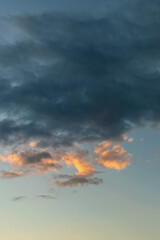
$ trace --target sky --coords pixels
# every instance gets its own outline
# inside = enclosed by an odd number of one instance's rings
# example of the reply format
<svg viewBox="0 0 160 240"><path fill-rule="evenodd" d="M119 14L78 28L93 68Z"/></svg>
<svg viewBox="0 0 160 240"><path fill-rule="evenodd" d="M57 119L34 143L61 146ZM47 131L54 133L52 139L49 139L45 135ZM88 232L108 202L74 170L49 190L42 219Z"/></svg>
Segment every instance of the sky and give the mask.
<svg viewBox="0 0 160 240"><path fill-rule="evenodd" d="M95 240L100 239L117 240L147 240L160 238L160 152L159 148L160 136L160 41L159 25L160 21L160 0L137 0L133 1L125 0L88 0L84 1L72 0L13 0L5 0L0 3L0 138L0 189L1 193L0 202L0 237L5 240L41 240L45 239L68 240Z"/></svg>

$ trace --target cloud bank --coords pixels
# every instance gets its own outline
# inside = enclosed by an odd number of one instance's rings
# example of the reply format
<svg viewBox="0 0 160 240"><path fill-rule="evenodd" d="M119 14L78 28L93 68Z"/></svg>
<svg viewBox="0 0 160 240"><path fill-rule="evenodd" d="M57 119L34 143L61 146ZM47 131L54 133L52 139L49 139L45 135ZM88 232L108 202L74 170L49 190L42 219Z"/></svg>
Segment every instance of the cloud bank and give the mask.
<svg viewBox="0 0 160 240"><path fill-rule="evenodd" d="M1 154L1 160L9 163L13 167L18 165L22 168L29 168L35 171L43 172L52 170L59 171L65 163L68 167L74 166L78 171L70 179L58 184L69 185L78 185L83 182L92 183L97 181L92 175L96 173L95 165L97 164L104 168L120 170L126 168L130 163L130 155L115 141L122 141L124 135L134 128L149 124L158 124L160 120L160 85L159 81L160 77L159 57L160 53L160 34L159 30L160 14L160 4L158 0L148 1L140 0L133 3L124 2L117 8L98 17L77 15L71 15L55 13L47 13L36 15L9 16L1 18L3 24L8 30L12 29L8 41L2 28L0 30L4 36L0 43L0 144L7 149L12 148L8 154ZM86 144L91 146L89 152L85 149ZM15 174L3 173L6 178ZM81 148L75 150L76 144L80 144ZM130 138L129 143L134 140Z"/></svg>

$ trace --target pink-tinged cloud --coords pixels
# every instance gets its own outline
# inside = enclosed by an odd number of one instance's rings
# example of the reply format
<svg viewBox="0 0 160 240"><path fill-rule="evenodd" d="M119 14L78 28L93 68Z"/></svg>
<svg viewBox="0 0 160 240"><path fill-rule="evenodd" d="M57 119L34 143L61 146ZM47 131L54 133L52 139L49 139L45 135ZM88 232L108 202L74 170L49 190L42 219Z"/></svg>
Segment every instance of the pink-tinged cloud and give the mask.
<svg viewBox="0 0 160 240"><path fill-rule="evenodd" d="M128 140L129 144L130 143L134 141L134 138L130 137Z"/></svg>
<svg viewBox="0 0 160 240"><path fill-rule="evenodd" d="M131 160L131 154L126 151L122 146L118 144L114 145L109 141L103 141L103 142L95 146L95 151L94 149L95 157L95 162L105 168L110 169L120 170L124 169L130 164Z"/></svg>

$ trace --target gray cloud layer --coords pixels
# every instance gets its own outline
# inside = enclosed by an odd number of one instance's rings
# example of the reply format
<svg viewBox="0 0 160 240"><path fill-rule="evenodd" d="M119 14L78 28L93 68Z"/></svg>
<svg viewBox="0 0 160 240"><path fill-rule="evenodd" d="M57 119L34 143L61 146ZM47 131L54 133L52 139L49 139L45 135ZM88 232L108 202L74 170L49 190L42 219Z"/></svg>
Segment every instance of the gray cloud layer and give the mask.
<svg viewBox="0 0 160 240"><path fill-rule="evenodd" d="M80 15L76 16L54 13L47 13L36 15L11 16L2 19L2 23L12 30L10 36L9 43L1 40L0 50L0 143L4 145L25 143L34 140L38 143L36 147L50 147L62 149L71 146L76 142L81 143L117 139L121 139L123 134L135 127L142 126L148 123L159 123L160 119L160 42L160 33L159 29L160 17L160 4L158 0L148 1L140 0L133 3L124 1L115 9L97 17ZM42 159L52 159L49 152L34 151L31 155L27 151L19 154L23 165L42 165ZM72 185L99 184L101 179L74 175L56 185ZM8 178L19 177L15 172L3 172L1 177ZM59 166L52 165L45 165L46 169Z"/></svg>
<svg viewBox="0 0 160 240"><path fill-rule="evenodd" d="M35 137L39 138L41 145L66 146L70 145L74 142L100 140L119 137L134 126L138 126L147 122L160 122L160 85L159 80L160 72L159 65L160 47L159 38L160 6L159 1L141 1L132 6L126 5L118 14L114 12L100 18L69 16L59 15L55 13L49 13L38 15L13 16L7 19L9 25L18 28L24 37L12 44L0 46L0 69L1 73L0 90L0 99L2 119L0 123L0 134L2 142L12 142Z"/></svg>

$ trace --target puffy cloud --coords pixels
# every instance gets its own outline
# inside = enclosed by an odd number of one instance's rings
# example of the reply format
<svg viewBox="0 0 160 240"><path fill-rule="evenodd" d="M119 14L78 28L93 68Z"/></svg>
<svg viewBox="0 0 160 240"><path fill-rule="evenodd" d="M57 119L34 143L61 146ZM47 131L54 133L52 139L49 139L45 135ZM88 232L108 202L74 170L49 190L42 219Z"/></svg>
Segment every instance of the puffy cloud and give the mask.
<svg viewBox="0 0 160 240"><path fill-rule="evenodd" d="M34 147L36 147L37 143L35 142L29 142L29 146Z"/></svg>
<svg viewBox="0 0 160 240"><path fill-rule="evenodd" d="M134 141L134 138L130 137L128 140L129 144L130 143Z"/></svg>
<svg viewBox="0 0 160 240"><path fill-rule="evenodd" d="M72 153L60 151L49 152L47 151L35 151L37 150L32 151L30 150L16 151L12 153L7 152L3 155L0 155L0 159L4 162L8 162L12 166L16 167L18 166L24 168L28 168L35 169L36 172L56 171L63 167L61 166L66 163L68 167L72 167L71 166L75 167L78 171L77 175L90 175L94 173L95 173L94 167L89 162L88 151L79 148L72 152Z"/></svg>
<svg viewBox="0 0 160 240"><path fill-rule="evenodd" d="M7 144L21 141L25 139L29 142L31 139L41 145L51 146L71 146L75 141L79 142L100 140L101 141L113 138L121 138L126 132L134 127L143 125L148 122L160 122L159 93L160 89L159 78L159 55L160 51L159 36L159 16L160 8L157 0L147 1L141 0L133 4L127 3L119 10L121 14L110 13L97 18L92 16L88 17L66 15L55 13L48 13L36 15L25 15L8 17L8 28L18 29L22 36L26 36L27 41L21 38L13 43L0 45L0 74L1 78L0 89L0 98L1 108L0 113L4 116L0 121L0 141Z"/></svg>
<svg viewBox="0 0 160 240"><path fill-rule="evenodd" d="M77 175L90 175L94 173L95 172L94 168L89 162L88 155L88 151L82 149L78 149L75 153L67 153L64 155L64 159L67 165L70 166L74 166L78 171Z"/></svg>
<svg viewBox="0 0 160 240"><path fill-rule="evenodd" d="M51 199L55 199L56 198L50 195L39 195L35 197L42 199L47 199L47 200Z"/></svg>
<svg viewBox="0 0 160 240"><path fill-rule="evenodd" d="M123 141L126 141L128 138L128 136L124 135L123 137Z"/></svg>
<svg viewBox="0 0 160 240"><path fill-rule="evenodd" d="M36 151L20 151L18 152L9 153L6 155L0 155L1 160L4 162L8 162L12 165L10 166L16 166L14 167L20 166L20 168L30 168L35 169L36 172L41 172L54 171L61 168L61 166L53 156L49 152L45 151L40 152Z"/></svg>
<svg viewBox="0 0 160 240"><path fill-rule="evenodd" d="M112 143L108 141L104 141L96 146L94 151L95 153L95 162L99 164L105 168L109 169L113 169L120 170L124 169L130 164L131 154L130 154L120 145L119 144L112 146Z"/></svg>
<svg viewBox="0 0 160 240"><path fill-rule="evenodd" d="M94 152L94 157L92 152L93 150L91 147L89 151L76 145L74 149L73 147L70 152L66 152L61 150L48 151L44 150L43 151L37 150L27 150L15 151L11 153L7 152L3 155L0 155L1 161L9 163L11 167L18 169L23 169L26 171L11 171L7 172L2 170L1 174L3 178L11 178L23 176L28 173L48 173L49 171L58 173L66 163L67 167L72 167L76 168L78 172L73 175L58 175L58 178L54 181L57 186L82 186L90 184L98 185L98 184L102 183L102 179L90 175L97 174L96 165L100 165L105 168L110 169L122 170L127 167L130 163L131 156L121 145L111 141L104 141L99 144L95 145ZM61 179L66 179L63 181L59 181L59 177Z"/></svg>

